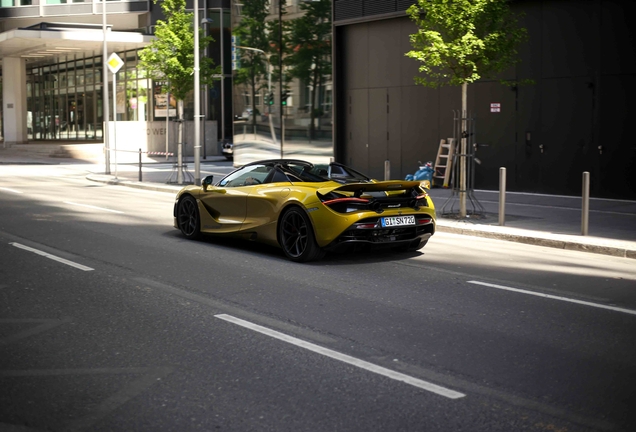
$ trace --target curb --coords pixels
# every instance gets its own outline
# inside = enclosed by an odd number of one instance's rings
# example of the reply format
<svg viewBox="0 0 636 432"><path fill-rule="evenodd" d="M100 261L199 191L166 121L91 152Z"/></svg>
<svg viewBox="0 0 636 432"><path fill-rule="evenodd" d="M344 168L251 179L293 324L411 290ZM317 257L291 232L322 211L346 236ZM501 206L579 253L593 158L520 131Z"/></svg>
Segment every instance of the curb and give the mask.
<svg viewBox="0 0 636 432"><path fill-rule="evenodd" d="M165 185L161 185L154 183L147 183L116 179L106 175L100 175L90 174L86 176L87 180L110 185L115 185L147 190L170 193L175 193L187 185L179 185L175 186Z"/></svg>
<svg viewBox="0 0 636 432"><path fill-rule="evenodd" d="M567 240L551 239L527 235L496 232L481 230L477 228L469 229L446 225L438 219L437 230L443 232L465 235L470 236L495 239L560 249L586 252L606 255L625 258L636 259L636 250L619 247L600 245L596 245Z"/></svg>

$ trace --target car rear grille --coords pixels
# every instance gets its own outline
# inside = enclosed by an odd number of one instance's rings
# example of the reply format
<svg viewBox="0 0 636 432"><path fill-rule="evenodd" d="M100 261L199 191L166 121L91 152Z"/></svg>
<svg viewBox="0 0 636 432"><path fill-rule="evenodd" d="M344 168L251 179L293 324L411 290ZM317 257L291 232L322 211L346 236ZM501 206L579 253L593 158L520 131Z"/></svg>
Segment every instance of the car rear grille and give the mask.
<svg viewBox="0 0 636 432"><path fill-rule="evenodd" d="M416 216L416 220L420 221L419 225L413 226L386 228L381 227L379 220L381 218L370 218L362 220L354 224L347 230L340 235L332 244L339 244L353 242L357 242L379 244L408 241L428 234L432 235L436 229L432 219L427 215L420 216Z"/></svg>

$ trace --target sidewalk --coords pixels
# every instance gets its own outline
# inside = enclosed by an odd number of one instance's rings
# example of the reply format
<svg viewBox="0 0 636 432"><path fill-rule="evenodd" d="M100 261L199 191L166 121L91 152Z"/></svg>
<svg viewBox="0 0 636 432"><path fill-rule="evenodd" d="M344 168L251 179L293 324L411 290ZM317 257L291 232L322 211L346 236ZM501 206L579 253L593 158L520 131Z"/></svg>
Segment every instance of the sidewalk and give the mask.
<svg viewBox="0 0 636 432"><path fill-rule="evenodd" d="M484 210L473 216L469 215L473 209L469 201L467 207L469 216L462 220L457 219L459 200L449 189L434 188L430 192L438 212L437 231L498 239L536 245L636 259L636 201L590 198L589 235L581 236L581 197L561 196L507 192L505 226L499 226L498 205L499 191L476 190L474 196ZM142 182L139 182L138 165L128 164L119 166L117 176L103 174L103 165L99 166L99 161L79 161L74 159L52 158L19 150L3 149L0 145L0 167L4 164L45 164L92 163L94 172L86 176L89 180L102 183L174 193L181 189L184 185L166 184L172 169L163 159L156 164L144 163L142 169ZM222 156L210 156L201 162L202 171L215 163L226 161ZM187 162L189 171L193 173L194 165L190 158Z"/></svg>

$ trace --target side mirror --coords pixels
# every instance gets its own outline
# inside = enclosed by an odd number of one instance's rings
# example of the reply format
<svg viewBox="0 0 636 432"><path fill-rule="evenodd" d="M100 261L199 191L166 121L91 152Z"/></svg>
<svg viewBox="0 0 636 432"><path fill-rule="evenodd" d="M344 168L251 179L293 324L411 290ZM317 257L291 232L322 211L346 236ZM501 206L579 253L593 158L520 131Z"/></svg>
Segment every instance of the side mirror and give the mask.
<svg viewBox="0 0 636 432"><path fill-rule="evenodd" d="M211 186L213 183L213 177L214 176L210 175L203 178L201 183L204 191L207 191L208 186Z"/></svg>

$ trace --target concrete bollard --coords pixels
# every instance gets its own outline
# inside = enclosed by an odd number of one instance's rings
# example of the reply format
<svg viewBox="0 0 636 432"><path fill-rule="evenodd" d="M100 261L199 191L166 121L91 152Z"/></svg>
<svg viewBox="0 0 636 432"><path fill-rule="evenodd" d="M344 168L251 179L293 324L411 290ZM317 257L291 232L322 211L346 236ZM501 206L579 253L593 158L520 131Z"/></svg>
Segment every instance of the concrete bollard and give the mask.
<svg viewBox="0 0 636 432"><path fill-rule="evenodd" d="M390 160L386 159L384 165L384 179L385 181L390 179Z"/></svg>
<svg viewBox="0 0 636 432"><path fill-rule="evenodd" d="M583 236L587 236L589 231L589 199L590 177L590 172L583 172L582 183L582 213L581 232Z"/></svg>
<svg viewBox="0 0 636 432"><path fill-rule="evenodd" d="M499 226L505 226L505 205L506 183L506 167L500 167L499 183L500 187L499 198Z"/></svg>

